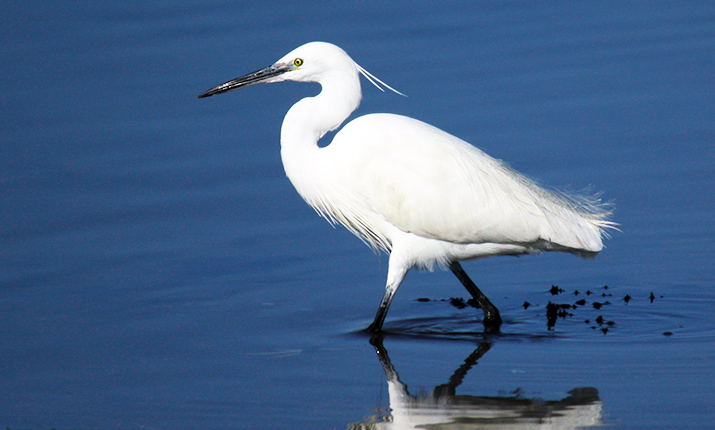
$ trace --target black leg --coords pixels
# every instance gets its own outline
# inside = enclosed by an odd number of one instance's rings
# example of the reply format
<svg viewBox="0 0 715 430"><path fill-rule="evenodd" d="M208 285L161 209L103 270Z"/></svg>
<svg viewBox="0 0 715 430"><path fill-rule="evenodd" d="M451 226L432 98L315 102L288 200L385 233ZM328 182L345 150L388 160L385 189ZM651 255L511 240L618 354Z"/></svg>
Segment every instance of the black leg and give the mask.
<svg viewBox="0 0 715 430"><path fill-rule="evenodd" d="M407 272L411 267L411 265L402 264L400 258L394 258L394 254L391 254L389 263L386 288L382 299L374 320L372 324L366 329L367 332L372 333L380 332L391 303L396 292L403 280Z"/></svg>
<svg viewBox="0 0 715 430"><path fill-rule="evenodd" d="M471 280L463 269L460 263L455 261L450 264L449 268L455 275L483 310L484 314L483 323L487 332L498 332L502 321L498 310Z"/></svg>
<svg viewBox="0 0 715 430"><path fill-rule="evenodd" d="M393 297L397 289L390 288L389 285L386 289L379 307L373 322L366 330L369 333L375 333L380 332L389 308Z"/></svg>

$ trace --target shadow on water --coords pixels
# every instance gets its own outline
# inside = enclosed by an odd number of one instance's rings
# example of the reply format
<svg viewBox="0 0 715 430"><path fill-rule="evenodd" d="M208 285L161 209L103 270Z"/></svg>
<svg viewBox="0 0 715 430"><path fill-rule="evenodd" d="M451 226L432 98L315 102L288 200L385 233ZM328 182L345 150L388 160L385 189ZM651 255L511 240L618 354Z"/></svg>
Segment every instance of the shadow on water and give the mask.
<svg viewBox="0 0 715 430"><path fill-rule="evenodd" d="M477 348L467 356L462 364L457 367L446 383L436 386L430 394L413 395L402 381L384 346L384 334L377 334L370 338L386 377L389 396L389 409L388 413L372 416L369 421L348 424L348 429L384 429L403 430L414 429L499 428L524 429L537 427L547 429L573 429L601 425L602 406L597 389L592 387L578 387L571 390L568 396L559 400L545 400L538 398L526 398L517 393L507 396L474 396L457 394L457 389L469 371L489 350L492 344L487 341L480 342Z"/></svg>

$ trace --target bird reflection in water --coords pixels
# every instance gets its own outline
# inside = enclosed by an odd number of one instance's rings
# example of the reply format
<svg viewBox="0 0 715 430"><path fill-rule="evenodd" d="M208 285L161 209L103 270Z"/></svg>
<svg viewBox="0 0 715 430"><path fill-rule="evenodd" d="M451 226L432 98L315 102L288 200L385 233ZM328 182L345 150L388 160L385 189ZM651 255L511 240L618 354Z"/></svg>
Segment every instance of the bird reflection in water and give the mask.
<svg viewBox="0 0 715 430"><path fill-rule="evenodd" d="M383 344L383 337L377 334L371 340L387 378L390 407L390 415L373 417L367 422L351 423L347 430L375 429L390 430L424 429L435 430L496 429L522 430L531 429L573 429L601 425L602 404L598 395L598 390L592 387L582 387L571 390L568 396L560 400L531 399L516 395L502 397L457 395L456 390L468 372L491 347L490 343L484 342L466 358L464 362L453 374L447 383L435 387L432 394L416 396L410 394L407 385L402 383L393 365Z"/></svg>

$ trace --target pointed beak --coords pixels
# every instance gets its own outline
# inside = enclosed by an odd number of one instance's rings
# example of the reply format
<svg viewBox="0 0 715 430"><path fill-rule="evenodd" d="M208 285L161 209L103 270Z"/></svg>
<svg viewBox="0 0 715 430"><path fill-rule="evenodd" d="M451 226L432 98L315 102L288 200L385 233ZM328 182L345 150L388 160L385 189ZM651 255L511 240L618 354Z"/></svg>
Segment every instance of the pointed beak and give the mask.
<svg viewBox="0 0 715 430"><path fill-rule="evenodd" d="M203 98L226 92L232 90L257 84L271 82L271 79L291 70L290 65L273 65L257 71L224 83L208 90L197 97Z"/></svg>

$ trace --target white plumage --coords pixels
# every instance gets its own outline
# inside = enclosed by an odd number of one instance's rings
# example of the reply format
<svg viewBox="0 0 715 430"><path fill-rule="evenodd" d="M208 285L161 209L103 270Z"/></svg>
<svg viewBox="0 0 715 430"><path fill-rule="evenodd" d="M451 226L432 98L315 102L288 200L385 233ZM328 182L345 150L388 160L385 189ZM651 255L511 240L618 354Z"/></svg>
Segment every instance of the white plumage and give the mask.
<svg viewBox="0 0 715 430"><path fill-rule="evenodd" d="M466 142L421 121L393 114L373 114L360 117L348 123L335 136L330 145L320 149L317 142L324 134L337 128L359 105L362 96L359 77L361 73L380 89L380 84L392 89L360 67L340 47L322 42L311 42L296 49L271 66L213 88L199 97L205 97L248 85L286 80L321 83L322 91L316 96L300 100L287 113L281 129L281 154L286 173L300 195L323 216L333 223L340 223L374 249L390 252L386 291L370 331L380 330L393 296L408 270L415 266L431 268L437 265L450 268L484 309L486 330L498 330L501 320L497 309L468 278L458 262L486 256L561 251L593 256L603 248L604 229L615 227L608 219L609 211L594 198L574 197L544 189Z"/></svg>

